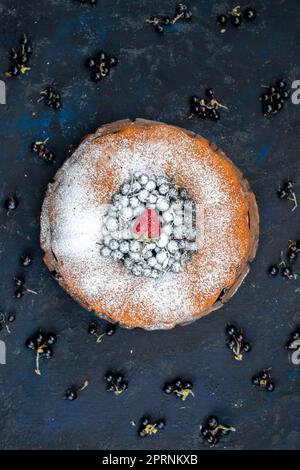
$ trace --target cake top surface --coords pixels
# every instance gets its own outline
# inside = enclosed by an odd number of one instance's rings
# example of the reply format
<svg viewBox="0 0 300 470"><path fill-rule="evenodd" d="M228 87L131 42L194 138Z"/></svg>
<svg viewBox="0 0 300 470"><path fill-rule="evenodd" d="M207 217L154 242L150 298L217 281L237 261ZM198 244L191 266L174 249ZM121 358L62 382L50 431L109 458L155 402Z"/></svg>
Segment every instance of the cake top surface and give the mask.
<svg viewBox="0 0 300 470"><path fill-rule="evenodd" d="M64 164L57 173L53 184L49 185L42 212L41 225L41 240L43 249L52 253L55 258L55 266L60 275L62 286L84 305L98 313L127 326L142 326L150 329L167 328L179 323L188 322L201 315L216 301L222 291L234 282L241 264L245 261L249 248L248 200L241 184L241 176L231 162L221 153L213 149L206 140L176 127L142 121L134 123L127 121L121 125L117 123L99 128L95 134L87 136L74 153ZM167 272L158 279L136 277L125 270L123 265L101 256L99 247L102 220L113 195L137 170L147 174L163 175L174 180L178 186L188 188L190 196L202 208L201 235L201 246L190 261L180 273Z"/></svg>

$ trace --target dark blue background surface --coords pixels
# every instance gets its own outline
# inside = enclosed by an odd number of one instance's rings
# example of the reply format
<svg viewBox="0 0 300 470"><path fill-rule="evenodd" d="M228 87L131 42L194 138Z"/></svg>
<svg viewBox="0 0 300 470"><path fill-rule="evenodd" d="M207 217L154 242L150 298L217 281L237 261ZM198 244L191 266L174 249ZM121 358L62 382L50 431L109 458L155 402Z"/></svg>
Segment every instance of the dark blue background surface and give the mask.
<svg viewBox="0 0 300 470"><path fill-rule="evenodd" d="M3 330L0 335L7 345L7 365L0 367L0 449L203 449L198 427L207 415L214 412L226 423L236 426L238 432L222 441L220 448L243 449L296 449L300 447L300 369L290 364L284 346L289 334L299 323L300 281L270 280L265 273L267 265L278 260L280 250L286 248L289 239L300 238L299 210L291 214L290 206L276 199L276 186L289 176L299 180L299 127L300 107L289 103L281 114L270 120L262 117L258 97L261 92L260 85L282 77L292 80L300 79L299 1L291 0L255 2L260 15L254 23L220 35L214 17L230 7L220 1L186 0L194 15L192 24L178 23L161 38L144 21L153 14L172 14L177 1L143 0L99 0L97 7L82 6L75 0L52 0L33 1L0 0L1 26L0 67L3 71L8 68L7 51L18 43L20 35L26 31L34 45L30 74L7 81L7 106L0 105L0 164L1 202L11 193L17 193L21 204L14 215L7 217L3 209L0 214L0 273L1 307L4 311L15 311L17 316L10 336ZM98 345L86 331L92 316L72 301L52 279L43 263L39 242L39 216L43 193L53 174L66 157L70 146L75 146L85 134L104 123L128 117L142 117L179 125L199 133L218 144L244 172L257 196L261 218L261 234L258 255L246 280L235 297L221 310L187 327L180 327L168 332L120 331ZM231 108L223 113L219 123L189 119L189 97L195 93L201 95L208 86L213 87L218 98ZM34 375L34 354L24 348L24 341L39 327L59 333L52 360L42 364L43 377ZM231 320L244 327L254 349L242 363L235 362L224 344L224 326ZM101 84L91 83L84 63L86 58L101 49L118 56L121 62ZM185 402L162 394L160 385L178 375L194 380L196 397ZM143 413L150 413L154 418L165 417L168 426L160 435L142 440L129 422L138 422ZM118 398L106 393L103 375L109 369L122 370L129 381L129 390ZM250 377L262 368L272 366L277 388L272 395L251 387ZM63 110L56 112L37 102L41 89L54 82L63 95ZM57 162L54 167L41 162L28 148L31 142L50 136L49 147L57 153ZM36 296L28 294L18 301L14 299L13 275L25 272L27 286L38 291ZM73 383L80 384L87 377L91 384L74 403L62 400L65 389ZM19 266L19 256L28 250L35 256L33 266L25 270ZM295 269L300 273L300 261Z"/></svg>

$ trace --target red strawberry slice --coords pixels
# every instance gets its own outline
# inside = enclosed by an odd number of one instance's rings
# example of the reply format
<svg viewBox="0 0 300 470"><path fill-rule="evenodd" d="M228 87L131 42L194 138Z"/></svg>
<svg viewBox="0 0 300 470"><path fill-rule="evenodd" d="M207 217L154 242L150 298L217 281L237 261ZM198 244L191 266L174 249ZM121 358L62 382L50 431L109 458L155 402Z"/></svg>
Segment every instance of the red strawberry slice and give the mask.
<svg viewBox="0 0 300 470"><path fill-rule="evenodd" d="M160 234L160 223L158 215L155 210L151 209L146 209L135 221L133 225L133 232L135 236L138 236L138 238L145 238L150 239L155 238L159 238Z"/></svg>

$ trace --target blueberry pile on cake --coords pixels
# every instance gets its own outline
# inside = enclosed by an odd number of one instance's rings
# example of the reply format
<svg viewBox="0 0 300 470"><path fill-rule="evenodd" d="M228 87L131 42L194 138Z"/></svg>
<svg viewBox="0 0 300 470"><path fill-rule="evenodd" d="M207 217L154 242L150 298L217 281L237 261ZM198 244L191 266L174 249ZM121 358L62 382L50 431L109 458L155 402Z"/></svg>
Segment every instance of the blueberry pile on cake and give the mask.
<svg viewBox="0 0 300 470"><path fill-rule="evenodd" d="M104 218L103 222L101 242L101 256L109 257L116 261L122 261L126 270L136 276L144 276L156 279L167 272L180 273L191 257L193 252L197 250L196 205L188 196L188 188L178 188L170 178L161 175L157 176L138 171L133 174L131 178L123 183L117 192L113 194L111 205Z"/></svg>
<svg viewBox="0 0 300 470"><path fill-rule="evenodd" d="M248 183L231 161L219 150L202 137L183 129L156 122L138 119L120 121L102 126L93 134L86 136L78 147L57 172L52 183L48 185L41 213L41 246L45 253L44 261L60 284L77 302L100 317L127 327L140 327L151 330L171 328L178 324L186 324L222 306L235 292L246 275L257 248L259 226L257 205Z"/></svg>

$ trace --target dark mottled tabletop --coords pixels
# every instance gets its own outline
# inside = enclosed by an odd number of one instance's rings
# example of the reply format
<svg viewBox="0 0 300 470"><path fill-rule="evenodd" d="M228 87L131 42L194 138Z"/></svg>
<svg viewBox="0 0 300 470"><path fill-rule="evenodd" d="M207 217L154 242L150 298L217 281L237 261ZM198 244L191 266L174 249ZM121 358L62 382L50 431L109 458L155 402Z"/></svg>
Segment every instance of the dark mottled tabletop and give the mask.
<svg viewBox="0 0 300 470"><path fill-rule="evenodd" d="M291 364L284 346L291 332L299 325L300 280L271 279L265 274L269 264L276 262L290 239L300 238L299 209L291 213L289 201L280 201L276 195L277 185L290 176L299 182L299 127L300 107L288 102L283 111L271 119L263 117L258 99L263 83L272 83L282 77L291 81L299 79L300 26L299 3L295 0L257 1L258 18L251 24L243 25L239 31L229 28L225 34L220 34L214 18L231 7L222 1L186 0L194 15L191 23L179 22L160 36L144 21L154 14L171 15L177 2L171 0L99 0L97 6L82 5L76 0L44 0L38 1L0 0L1 27L0 66L4 72L9 65L6 52L18 43L21 34L26 31L34 47L29 73L6 80L7 105L0 105L0 161L1 205L10 193L19 197L19 208L8 217L3 209L0 214L1 310L17 314L9 335L4 327L0 335L7 348L7 365L0 365L0 449L201 449L205 447L199 437L199 426L208 414L215 413L223 422L236 426L237 432L223 439L218 448L239 449L296 449L300 447L300 368ZM165 332L119 331L99 344L86 332L93 315L81 309L53 280L43 262L39 242L39 215L44 191L56 170L84 135L102 124L127 117L141 117L179 125L201 134L221 147L243 171L256 194L261 216L260 248L249 275L233 299L221 310L191 325ZM202 95L208 86L214 89L218 98L229 106L218 123L189 118L189 97L194 94ZM39 327L57 332L59 336L52 360L42 363L42 377L34 375L34 353L24 348L24 341ZM225 345L224 327L231 320L244 327L254 350L241 362L235 361ZM115 54L121 62L99 85L91 82L84 61L99 49ZM162 383L178 375L193 380L195 397L182 402L161 392ZM165 418L167 425L162 434L142 440L133 425L146 413ZM118 398L106 392L103 376L110 369L123 371L129 382L129 390ZM63 109L57 112L38 102L41 90L53 82L63 95ZM272 394L251 386L251 377L263 367L270 367L277 386ZM30 151L30 143L50 137L49 146L57 155L56 163L49 166ZM87 377L91 383L74 403L62 400L65 390L69 385L82 383ZM14 274L24 274L27 288L37 291L38 295L28 293L20 300L14 299ZM33 265L28 268L21 267L19 260L24 251L33 254ZM300 261L293 270L300 273Z"/></svg>

